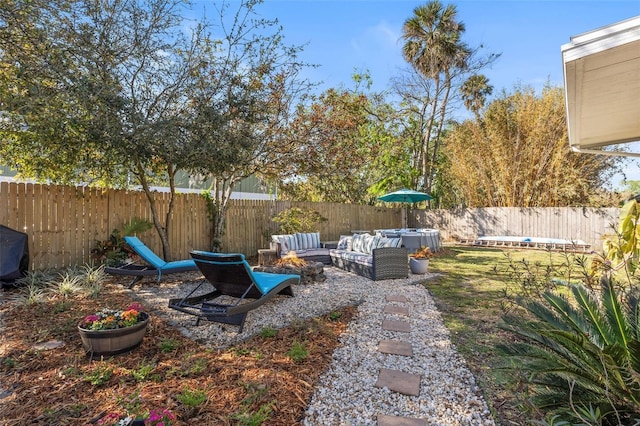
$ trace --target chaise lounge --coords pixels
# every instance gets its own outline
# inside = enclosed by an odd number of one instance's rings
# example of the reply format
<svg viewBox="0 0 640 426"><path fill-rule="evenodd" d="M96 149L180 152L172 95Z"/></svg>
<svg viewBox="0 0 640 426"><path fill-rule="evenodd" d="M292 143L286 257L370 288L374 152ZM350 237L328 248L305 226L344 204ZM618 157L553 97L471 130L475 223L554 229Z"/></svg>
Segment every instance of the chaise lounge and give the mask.
<svg viewBox="0 0 640 426"><path fill-rule="evenodd" d="M163 274L166 275L174 273L193 271L199 270L193 259L167 262L158 256L143 243L139 238L131 236L124 236L125 241L148 265L125 264L118 267L106 267L104 272L114 275L134 276L134 278L129 285L129 289L138 281L147 276L156 276L159 282Z"/></svg>
<svg viewBox="0 0 640 426"><path fill-rule="evenodd" d="M202 319L210 321L240 326L237 333L241 333L248 312L260 306L279 294L293 296L292 284L300 284L300 275L253 272L243 254L233 254L213 253L194 250L191 254L197 266L215 290L199 296L192 296L205 281L201 283L185 297L169 299L169 307L190 315L197 317L196 326ZM222 296L229 296L239 299L234 303L218 303L217 299Z"/></svg>

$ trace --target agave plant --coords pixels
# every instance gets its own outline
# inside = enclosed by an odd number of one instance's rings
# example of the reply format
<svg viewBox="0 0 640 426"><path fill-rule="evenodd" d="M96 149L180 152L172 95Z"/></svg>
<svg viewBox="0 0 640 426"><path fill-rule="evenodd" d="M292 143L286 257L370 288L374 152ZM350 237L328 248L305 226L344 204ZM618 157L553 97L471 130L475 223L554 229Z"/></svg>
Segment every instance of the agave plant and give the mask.
<svg viewBox="0 0 640 426"><path fill-rule="evenodd" d="M640 307L637 295L616 287L608 275L604 275L599 290L591 290L581 284L571 284L569 295L563 295L556 291L545 291L541 300L519 302L532 315L506 316L503 327L521 338L516 342L500 346L511 363L505 367L529 373L533 404L549 414L550 418L577 421L582 424L625 425L640 424Z"/></svg>

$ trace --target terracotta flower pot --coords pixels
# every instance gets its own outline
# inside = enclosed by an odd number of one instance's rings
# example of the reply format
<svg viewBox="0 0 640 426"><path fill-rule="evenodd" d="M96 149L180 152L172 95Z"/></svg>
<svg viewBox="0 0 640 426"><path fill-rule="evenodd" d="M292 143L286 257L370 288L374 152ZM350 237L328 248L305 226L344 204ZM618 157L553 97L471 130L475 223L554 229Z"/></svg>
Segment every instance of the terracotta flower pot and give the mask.
<svg viewBox="0 0 640 426"><path fill-rule="evenodd" d="M91 330L85 329L78 325L79 333L85 350L89 355L94 356L113 355L127 352L138 347L141 343L146 332L149 321L149 315L144 312L140 312L141 321L133 326L118 329L100 330Z"/></svg>
<svg viewBox="0 0 640 426"><path fill-rule="evenodd" d="M412 274L426 274L428 271L429 259L416 259L412 257L409 262L410 268Z"/></svg>

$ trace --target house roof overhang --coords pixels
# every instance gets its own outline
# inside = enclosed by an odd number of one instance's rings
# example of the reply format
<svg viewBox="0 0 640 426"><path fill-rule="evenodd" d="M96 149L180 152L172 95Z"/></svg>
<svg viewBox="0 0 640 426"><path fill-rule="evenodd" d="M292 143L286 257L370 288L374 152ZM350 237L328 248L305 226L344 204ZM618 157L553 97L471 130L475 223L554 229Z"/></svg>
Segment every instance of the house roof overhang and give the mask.
<svg viewBox="0 0 640 426"><path fill-rule="evenodd" d="M595 152L604 154L640 156L640 153L634 153L608 150L603 152L602 147L640 141L640 16L639 16L570 38L571 42L561 47L564 69L564 77L569 143L573 150L581 152Z"/></svg>

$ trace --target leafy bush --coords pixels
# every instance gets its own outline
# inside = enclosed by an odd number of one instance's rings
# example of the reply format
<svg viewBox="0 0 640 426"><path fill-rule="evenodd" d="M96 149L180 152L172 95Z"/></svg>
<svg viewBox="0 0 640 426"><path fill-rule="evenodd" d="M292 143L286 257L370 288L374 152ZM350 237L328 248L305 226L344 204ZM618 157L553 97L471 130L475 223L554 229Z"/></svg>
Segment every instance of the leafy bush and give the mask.
<svg viewBox="0 0 640 426"><path fill-rule="evenodd" d="M94 248L91 252L93 258L107 266L117 266L121 264L134 253L127 245L123 237L118 229L114 229L110 235L106 240L96 240L96 244ZM124 236L134 235L152 229L153 225L149 220L138 218L133 218L130 222L126 223L123 228L123 232Z"/></svg>
<svg viewBox="0 0 640 426"><path fill-rule="evenodd" d="M560 265L529 265L524 260L520 267L511 267L511 278L520 284L518 305L524 309L504 317L505 323L501 326L518 337L518 341L500 346L506 357L506 368L527 374L532 404L547 415L547 424L622 425L640 424L640 292L635 275L640 254L640 207L636 200L632 200L622 208L620 222L615 235L607 237L604 244L605 252L603 256L594 255L590 266L584 257L579 256ZM571 278L563 280L557 278L559 272ZM579 266L580 274L571 274L575 266ZM580 278L580 283L573 282L575 278ZM625 278L626 283L617 282Z"/></svg>
<svg viewBox="0 0 640 426"><path fill-rule="evenodd" d="M277 214L272 220L280 225L280 232L284 234L292 234L298 232L314 232L318 230L317 225L321 222L329 220L316 211L306 208L299 208L295 207L283 211Z"/></svg>
<svg viewBox="0 0 640 426"><path fill-rule="evenodd" d="M637 292L630 294L616 287L608 277L603 277L600 290L591 290L582 284L570 286L570 296L561 295L553 291L544 292L542 301L522 300L521 304L534 318L518 315L506 315L504 328L518 336L523 340L501 346L509 361L511 368L530 373L531 381L532 403L552 415L560 416L563 420L587 422L584 413L599 412L601 425L632 424L632 420L640 421L640 333L640 306Z"/></svg>

